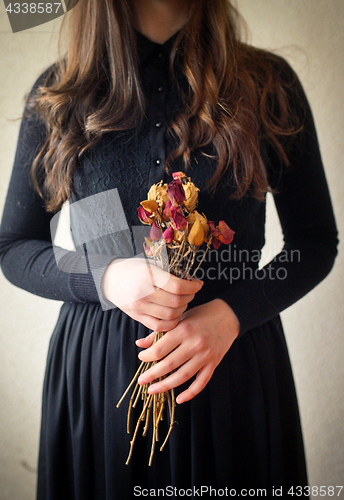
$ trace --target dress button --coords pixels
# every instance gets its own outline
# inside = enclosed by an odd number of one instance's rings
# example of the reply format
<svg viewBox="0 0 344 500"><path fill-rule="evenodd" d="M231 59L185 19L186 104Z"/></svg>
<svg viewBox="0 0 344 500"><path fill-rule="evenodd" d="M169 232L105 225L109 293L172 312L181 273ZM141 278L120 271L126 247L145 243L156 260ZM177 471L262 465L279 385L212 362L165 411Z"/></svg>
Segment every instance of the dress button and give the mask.
<svg viewBox="0 0 344 500"><path fill-rule="evenodd" d="M161 159L159 158L155 160L155 164L158 165L162 164L161 163Z"/></svg>
<svg viewBox="0 0 344 500"><path fill-rule="evenodd" d="M155 127L158 128L160 128L162 125L162 121L159 121L155 123Z"/></svg>
<svg viewBox="0 0 344 500"><path fill-rule="evenodd" d="M159 52L158 54L158 58L160 58L160 60L163 56L164 55L163 52Z"/></svg>
<svg viewBox="0 0 344 500"><path fill-rule="evenodd" d="M157 91L158 89L158 92L161 92L165 89L163 88L165 87L162 86L158 87Z"/></svg>

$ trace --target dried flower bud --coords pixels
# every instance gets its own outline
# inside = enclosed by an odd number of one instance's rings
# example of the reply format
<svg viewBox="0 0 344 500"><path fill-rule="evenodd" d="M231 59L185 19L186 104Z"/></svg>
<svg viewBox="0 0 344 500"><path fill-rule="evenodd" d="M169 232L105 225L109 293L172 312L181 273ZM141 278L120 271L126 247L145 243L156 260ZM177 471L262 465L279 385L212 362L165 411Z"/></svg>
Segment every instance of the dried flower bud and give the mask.
<svg viewBox="0 0 344 500"><path fill-rule="evenodd" d="M154 200L145 200L140 202L141 205L145 210L147 212L153 213L159 209L157 202Z"/></svg>
<svg viewBox="0 0 344 500"><path fill-rule="evenodd" d="M173 205L180 205L184 202L185 198L185 193L184 188L180 180L177 179L170 182L167 187L167 193Z"/></svg>
<svg viewBox="0 0 344 500"><path fill-rule="evenodd" d="M172 174L173 180L181 180L179 181L183 182L183 179L188 179L185 173L180 171L176 172L175 172Z"/></svg>
<svg viewBox="0 0 344 500"><path fill-rule="evenodd" d="M188 236L188 240L190 244L194 246L201 246L204 240L204 233L201 221L200 220L196 220L192 226L190 232Z"/></svg>
<svg viewBox="0 0 344 500"><path fill-rule="evenodd" d="M183 242L185 233L177 230L175 230L174 233L174 237L173 239L178 242L181 243Z"/></svg>
<svg viewBox="0 0 344 500"><path fill-rule="evenodd" d="M158 241L162 238L162 234L163 234L159 227L157 225L155 221L154 221L151 228L150 233L150 239L153 241Z"/></svg>
<svg viewBox="0 0 344 500"><path fill-rule="evenodd" d="M172 226L170 226L164 231L163 235L165 243L172 243L174 236L174 232Z"/></svg>
<svg viewBox="0 0 344 500"><path fill-rule="evenodd" d="M183 185L185 194L185 198L184 205L186 209L190 212L194 210L197 205L198 199L198 195L199 189L195 186L193 182L187 182L187 183Z"/></svg>
<svg viewBox="0 0 344 500"><path fill-rule="evenodd" d="M152 224L154 218L153 214L147 211L146 211L142 206L138 208L138 216L140 220L143 224Z"/></svg>
<svg viewBox="0 0 344 500"><path fill-rule="evenodd" d="M170 211L172 204L170 200L169 199L166 203L166 205L163 211L163 218L165 221L169 221L171 216L171 212Z"/></svg>
<svg viewBox="0 0 344 500"><path fill-rule="evenodd" d="M209 227L207 222L207 218L203 215L202 215L197 211L195 210L191 212L187 218L187 220L189 225L193 225L198 219L200 221L205 235L206 234L207 234L209 230Z"/></svg>
<svg viewBox="0 0 344 500"><path fill-rule="evenodd" d="M171 217L171 223L174 229L181 231L185 230L187 226L187 221L185 217L182 212L181 207L172 205L170 209Z"/></svg>

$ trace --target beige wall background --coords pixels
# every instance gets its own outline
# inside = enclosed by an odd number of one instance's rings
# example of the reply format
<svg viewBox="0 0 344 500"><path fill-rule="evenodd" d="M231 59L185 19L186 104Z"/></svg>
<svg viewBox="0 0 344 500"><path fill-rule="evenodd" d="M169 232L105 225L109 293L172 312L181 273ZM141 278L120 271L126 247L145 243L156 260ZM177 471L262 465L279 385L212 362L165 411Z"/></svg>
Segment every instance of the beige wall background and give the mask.
<svg viewBox="0 0 344 500"><path fill-rule="evenodd" d="M344 234L344 202L342 165L344 154L344 92L343 88L344 76L343 50L344 46L344 0L238 0L238 4L251 29L251 42L260 47L275 49L289 61L297 72L304 86L314 113L327 176L339 229ZM343 407L344 357L343 276L344 258L340 252L333 271L317 288L282 314L297 387L308 463L310 485L333 486L343 484L344 472L344 428ZM0 275L0 500L34 500L35 490L42 382L49 339L61 304L33 296L12 286ZM23 108L23 96L31 87L35 79L56 57L59 20L16 34L12 34L3 3L0 1L0 124L1 130L0 153L0 209L3 205L14 157L19 121L8 121L21 115ZM267 239L267 254L281 247L281 234L273 203L269 200Z"/></svg>

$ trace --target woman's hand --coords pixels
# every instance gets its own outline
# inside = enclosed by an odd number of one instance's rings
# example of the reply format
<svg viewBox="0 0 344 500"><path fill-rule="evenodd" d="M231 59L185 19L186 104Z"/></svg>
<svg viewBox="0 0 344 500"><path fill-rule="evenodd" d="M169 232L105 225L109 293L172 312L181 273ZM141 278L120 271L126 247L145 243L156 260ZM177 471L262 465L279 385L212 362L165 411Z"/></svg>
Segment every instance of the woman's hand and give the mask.
<svg viewBox="0 0 344 500"><path fill-rule="evenodd" d="M166 272L146 259L142 258L133 258L129 259L116 259L107 267L102 280L102 290L105 297L133 319L141 323L150 329L163 332L175 328L188 304L194 297L196 292L202 288L204 282L195 279L191 281L178 278Z"/></svg>
<svg viewBox="0 0 344 500"><path fill-rule="evenodd" d="M139 353L139 359L143 361L154 361L161 360L139 377L139 384L149 383L171 372L177 370L163 380L152 384L147 391L152 394L164 392L176 387L187 381L197 373L197 377L188 388L177 397L177 404L190 400L204 388L210 379L215 369L231 346L234 341L239 334L239 322L233 310L220 298L215 300L188 310L175 328L169 331L153 345L154 333L145 338L136 341L138 346L147 349Z"/></svg>

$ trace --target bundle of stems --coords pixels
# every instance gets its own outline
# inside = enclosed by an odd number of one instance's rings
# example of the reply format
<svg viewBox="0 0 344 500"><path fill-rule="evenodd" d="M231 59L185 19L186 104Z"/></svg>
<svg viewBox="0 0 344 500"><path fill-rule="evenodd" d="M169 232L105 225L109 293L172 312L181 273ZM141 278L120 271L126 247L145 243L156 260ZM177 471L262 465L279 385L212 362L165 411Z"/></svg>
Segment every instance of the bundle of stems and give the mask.
<svg viewBox="0 0 344 500"><path fill-rule="evenodd" d="M147 435L150 416L152 417L152 427L153 425L151 450L148 465L151 466L156 445L159 441L159 425L163 418L163 412L167 405L169 418L169 428L166 436L160 447L160 451L163 450L172 431L175 421L175 409L176 405L174 389L158 394L149 394L148 391L149 386L158 380L144 385L139 385L137 381L142 374L156 364L157 360L152 362L142 362L121 398L116 405L118 409L132 387L134 386L129 402L127 417L127 433L130 434L130 420L132 411L141 399L142 403L142 410L136 424L133 436L130 442L130 448L126 463L128 465L132 455L135 442L141 422L144 422L143 432L143 436ZM167 245L169 268L170 273L184 279L192 279L202 263L210 247L211 241L211 236L207 243L207 247L196 269L192 270L198 248L187 243L186 234L181 244L176 245ZM155 261L163 259L163 244L154 247L153 256ZM163 336L165 332L156 332L153 344L157 342ZM160 382L170 374L168 374L159 378Z"/></svg>

